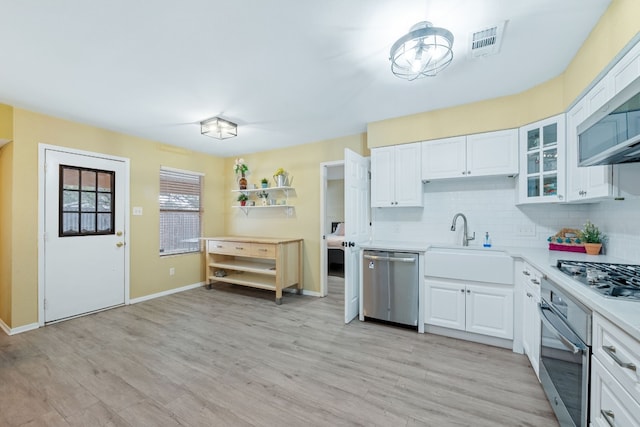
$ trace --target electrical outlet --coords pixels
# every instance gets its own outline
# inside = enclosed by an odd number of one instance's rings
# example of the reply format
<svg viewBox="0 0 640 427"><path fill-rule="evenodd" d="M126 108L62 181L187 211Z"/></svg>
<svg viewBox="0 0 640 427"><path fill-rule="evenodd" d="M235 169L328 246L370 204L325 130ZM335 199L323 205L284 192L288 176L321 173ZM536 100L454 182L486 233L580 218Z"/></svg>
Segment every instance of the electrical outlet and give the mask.
<svg viewBox="0 0 640 427"><path fill-rule="evenodd" d="M133 215L135 216L139 216L143 215L143 208L141 207L133 207Z"/></svg>
<svg viewBox="0 0 640 427"><path fill-rule="evenodd" d="M527 237L535 237L536 235L536 225L534 224L521 224L516 226L516 233L518 236Z"/></svg>
<svg viewBox="0 0 640 427"><path fill-rule="evenodd" d="M169 274L170 276L174 276L175 274L175 268L171 267L169 270Z"/></svg>

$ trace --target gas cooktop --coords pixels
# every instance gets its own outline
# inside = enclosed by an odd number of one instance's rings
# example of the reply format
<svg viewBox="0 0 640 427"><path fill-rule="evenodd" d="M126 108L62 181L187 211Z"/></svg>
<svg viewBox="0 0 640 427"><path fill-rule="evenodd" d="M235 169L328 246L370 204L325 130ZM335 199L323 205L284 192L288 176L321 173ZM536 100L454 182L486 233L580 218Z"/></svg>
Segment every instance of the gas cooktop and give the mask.
<svg viewBox="0 0 640 427"><path fill-rule="evenodd" d="M559 270L607 297L620 298L627 300L640 301L640 265L604 263L563 260L558 260L556 265Z"/></svg>

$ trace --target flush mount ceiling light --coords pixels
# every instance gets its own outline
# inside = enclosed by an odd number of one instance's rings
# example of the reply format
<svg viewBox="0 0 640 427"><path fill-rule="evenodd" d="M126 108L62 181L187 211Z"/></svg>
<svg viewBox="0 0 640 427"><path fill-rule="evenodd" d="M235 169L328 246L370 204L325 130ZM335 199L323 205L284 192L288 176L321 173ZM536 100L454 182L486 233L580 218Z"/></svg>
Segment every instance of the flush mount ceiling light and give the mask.
<svg viewBox="0 0 640 427"><path fill-rule="evenodd" d="M201 134L221 140L226 139L237 136L237 124L218 117L214 117L200 122L201 128Z"/></svg>
<svg viewBox="0 0 640 427"><path fill-rule="evenodd" d="M451 32L443 28L433 27L429 21L423 21L414 25L407 34L396 41L391 48L390 52L391 70L398 77L409 80L413 80L429 76L434 76L450 64L453 58L452 46L454 38Z"/></svg>

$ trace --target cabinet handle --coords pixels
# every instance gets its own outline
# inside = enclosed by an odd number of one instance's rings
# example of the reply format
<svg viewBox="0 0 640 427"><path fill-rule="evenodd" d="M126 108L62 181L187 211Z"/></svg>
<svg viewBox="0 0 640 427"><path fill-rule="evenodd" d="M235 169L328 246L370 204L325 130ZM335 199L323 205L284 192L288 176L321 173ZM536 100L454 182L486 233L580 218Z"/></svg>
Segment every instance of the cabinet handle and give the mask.
<svg viewBox="0 0 640 427"><path fill-rule="evenodd" d="M261 248L258 250L262 252L267 252L267 249Z"/></svg>
<svg viewBox="0 0 640 427"><path fill-rule="evenodd" d="M244 247L235 247L236 250L244 250Z"/></svg>
<svg viewBox="0 0 640 427"><path fill-rule="evenodd" d="M608 424L611 427L615 427L615 416L613 411L601 409L601 413L605 420Z"/></svg>
<svg viewBox="0 0 640 427"><path fill-rule="evenodd" d="M524 270L522 271L523 275L528 276L530 276L530 273L528 271Z"/></svg>
<svg viewBox="0 0 640 427"><path fill-rule="evenodd" d="M470 294L471 292L468 288L466 292Z"/></svg>
<svg viewBox="0 0 640 427"><path fill-rule="evenodd" d="M631 370L635 372L637 369L635 364L627 362L624 362L617 356L615 347L613 346L603 346L602 348L620 367L625 368Z"/></svg>
<svg viewBox="0 0 640 427"><path fill-rule="evenodd" d="M470 175L471 173L471 171L467 171L467 175Z"/></svg>
<svg viewBox="0 0 640 427"><path fill-rule="evenodd" d="M533 284L540 285L540 281L536 279L532 279L534 278L530 279L530 280Z"/></svg>
<svg viewBox="0 0 640 427"><path fill-rule="evenodd" d="M465 292L465 289L463 289L459 290L463 293Z"/></svg>
<svg viewBox="0 0 640 427"><path fill-rule="evenodd" d="M466 171L462 171L462 175L466 175Z"/></svg>
<svg viewBox="0 0 640 427"><path fill-rule="evenodd" d="M528 292L526 293L527 297L531 298L533 295L530 293Z"/></svg>

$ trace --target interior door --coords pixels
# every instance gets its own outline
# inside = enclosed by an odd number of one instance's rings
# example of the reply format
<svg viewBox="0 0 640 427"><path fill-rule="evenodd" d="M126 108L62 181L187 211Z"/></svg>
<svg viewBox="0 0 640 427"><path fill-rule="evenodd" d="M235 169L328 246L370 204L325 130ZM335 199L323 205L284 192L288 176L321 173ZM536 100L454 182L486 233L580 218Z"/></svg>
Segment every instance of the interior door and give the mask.
<svg viewBox="0 0 640 427"><path fill-rule="evenodd" d="M370 193L369 178L370 164L369 160L348 149L345 149L345 246L344 251L345 293L345 324L349 322L359 315L360 297L360 269L359 244L369 239L369 225L370 221L369 208Z"/></svg>
<svg viewBox="0 0 640 427"><path fill-rule="evenodd" d="M124 231L126 210L125 183L126 164L122 161L47 149L45 153L44 218L44 322L50 322L118 305L125 304L125 268L126 252Z"/></svg>

